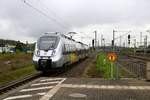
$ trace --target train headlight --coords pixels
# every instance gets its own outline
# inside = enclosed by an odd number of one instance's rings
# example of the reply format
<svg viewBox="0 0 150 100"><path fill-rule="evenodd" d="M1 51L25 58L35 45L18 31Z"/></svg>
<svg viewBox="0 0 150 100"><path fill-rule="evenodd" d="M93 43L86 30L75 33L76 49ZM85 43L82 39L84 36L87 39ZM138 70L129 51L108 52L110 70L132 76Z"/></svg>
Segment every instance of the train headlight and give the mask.
<svg viewBox="0 0 150 100"><path fill-rule="evenodd" d="M55 56L55 52L57 51L53 50L52 55L53 56Z"/></svg>
<svg viewBox="0 0 150 100"><path fill-rule="evenodd" d="M38 49L36 52L36 56L40 56L40 51Z"/></svg>

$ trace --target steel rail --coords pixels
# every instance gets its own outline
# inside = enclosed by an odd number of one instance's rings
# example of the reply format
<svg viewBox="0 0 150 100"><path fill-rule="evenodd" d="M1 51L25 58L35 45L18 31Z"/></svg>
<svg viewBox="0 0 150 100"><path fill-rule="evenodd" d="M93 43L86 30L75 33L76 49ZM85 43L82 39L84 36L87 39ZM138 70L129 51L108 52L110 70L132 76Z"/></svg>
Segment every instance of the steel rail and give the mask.
<svg viewBox="0 0 150 100"><path fill-rule="evenodd" d="M134 55L128 55L128 57L139 59L147 61L150 61L150 58L146 57L142 57Z"/></svg>
<svg viewBox="0 0 150 100"><path fill-rule="evenodd" d="M10 90L15 87L19 87L18 86L23 84L27 82L37 78L41 76L39 75L43 74L39 72L38 73L32 74L27 76L23 78L18 79L14 81L11 81L11 82L4 84L6 85L1 85L0 88L0 94L2 94L8 91L9 90Z"/></svg>

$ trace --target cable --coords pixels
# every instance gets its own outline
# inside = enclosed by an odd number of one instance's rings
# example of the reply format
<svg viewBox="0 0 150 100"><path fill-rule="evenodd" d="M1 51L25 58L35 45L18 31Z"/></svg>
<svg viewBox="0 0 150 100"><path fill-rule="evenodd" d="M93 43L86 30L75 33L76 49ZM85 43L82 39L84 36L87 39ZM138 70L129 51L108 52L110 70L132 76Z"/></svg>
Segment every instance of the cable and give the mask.
<svg viewBox="0 0 150 100"><path fill-rule="evenodd" d="M46 5L42 2L40 1L42 0L38 0L41 5L46 9L53 15L56 17L62 22L66 24L66 26L72 26L68 23L64 22L65 21L61 18L63 17L58 16L57 13L53 12L55 11L51 9Z"/></svg>
<svg viewBox="0 0 150 100"><path fill-rule="evenodd" d="M68 29L68 28L59 22L55 19L49 16L43 12L36 8L30 4L25 1L27 0L24 0L24 3L38 12L43 15L47 18L55 22L61 26L67 29Z"/></svg>
<svg viewBox="0 0 150 100"><path fill-rule="evenodd" d="M25 0L22 1L25 3L25 4L33 9L44 16L50 20L51 20L58 24L62 27L67 29L69 28L63 25L55 19L49 16L35 7L33 6Z"/></svg>

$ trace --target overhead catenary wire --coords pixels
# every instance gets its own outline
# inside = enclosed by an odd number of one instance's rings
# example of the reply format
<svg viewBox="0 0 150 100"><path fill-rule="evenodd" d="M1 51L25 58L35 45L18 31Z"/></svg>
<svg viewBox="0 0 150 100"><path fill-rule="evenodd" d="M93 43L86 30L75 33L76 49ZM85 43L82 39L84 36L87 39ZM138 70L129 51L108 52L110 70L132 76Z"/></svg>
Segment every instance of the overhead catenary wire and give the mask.
<svg viewBox="0 0 150 100"><path fill-rule="evenodd" d="M51 9L46 5L42 2L40 1L42 0L38 0L38 1L42 7L43 7L48 10L48 12L52 14L53 15L55 16L53 17L57 17L57 19L61 22L63 22L65 26L69 26L70 28L71 25L63 20L62 16L58 15L55 11Z"/></svg>
<svg viewBox="0 0 150 100"><path fill-rule="evenodd" d="M30 3L29 4L29 0L27 3L27 0L23 0L23 1L25 4L33 9L44 16L50 20L51 20L56 23L63 28L68 29L70 28L66 26L61 23L56 19L51 17L42 11L35 7Z"/></svg>

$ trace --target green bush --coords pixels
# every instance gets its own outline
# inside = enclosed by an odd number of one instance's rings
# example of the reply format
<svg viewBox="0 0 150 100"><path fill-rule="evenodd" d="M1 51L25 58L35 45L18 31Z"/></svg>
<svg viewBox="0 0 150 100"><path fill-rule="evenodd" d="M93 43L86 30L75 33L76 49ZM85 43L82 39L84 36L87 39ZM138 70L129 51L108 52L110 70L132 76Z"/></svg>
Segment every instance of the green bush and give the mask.
<svg viewBox="0 0 150 100"><path fill-rule="evenodd" d="M107 54L103 52L100 52L97 57L96 64L97 71L100 73L102 73L104 78L108 78L108 79L112 77L110 77L111 73L111 63L112 62L108 61L107 56ZM116 67L113 63L113 76L116 76Z"/></svg>

